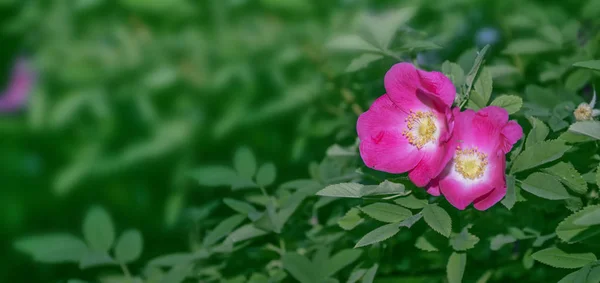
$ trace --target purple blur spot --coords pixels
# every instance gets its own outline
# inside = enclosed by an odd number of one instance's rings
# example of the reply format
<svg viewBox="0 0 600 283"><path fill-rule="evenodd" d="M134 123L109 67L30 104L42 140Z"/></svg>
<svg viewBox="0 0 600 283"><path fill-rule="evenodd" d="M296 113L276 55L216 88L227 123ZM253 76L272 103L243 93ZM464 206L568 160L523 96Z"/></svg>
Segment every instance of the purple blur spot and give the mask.
<svg viewBox="0 0 600 283"><path fill-rule="evenodd" d="M31 62L24 58L19 58L13 67L10 80L6 88L0 96L0 112L15 112L24 108L35 83L36 78L35 73L31 65Z"/></svg>

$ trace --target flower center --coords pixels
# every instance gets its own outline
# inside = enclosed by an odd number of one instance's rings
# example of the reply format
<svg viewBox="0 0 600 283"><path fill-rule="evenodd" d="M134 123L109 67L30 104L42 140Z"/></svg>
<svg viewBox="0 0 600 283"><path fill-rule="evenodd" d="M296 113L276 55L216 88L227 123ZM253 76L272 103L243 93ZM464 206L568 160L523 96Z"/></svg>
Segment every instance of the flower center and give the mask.
<svg viewBox="0 0 600 283"><path fill-rule="evenodd" d="M459 173L465 178L473 180L477 179L483 176L488 163L486 154L479 152L476 148L464 149L457 147L454 158L455 164L455 170Z"/></svg>
<svg viewBox="0 0 600 283"><path fill-rule="evenodd" d="M591 106L589 104L585 103L581 103L576 109L574 112L574 116L575 116L577 121L593 120L592 119L593 115L592 114L593 110Z"/></svg>
<svg viewBox="0 0 600 283"><path fill-rule="evenodd" d="M435 123L435 117L432 111L424 112L420 111L414 112L411 111L410 115L404 120L407 122L407 128L402 134L406 137L410 144L415 146L420 150L426 143L436 140L435 134L437 130L437 127Z"/></svg>

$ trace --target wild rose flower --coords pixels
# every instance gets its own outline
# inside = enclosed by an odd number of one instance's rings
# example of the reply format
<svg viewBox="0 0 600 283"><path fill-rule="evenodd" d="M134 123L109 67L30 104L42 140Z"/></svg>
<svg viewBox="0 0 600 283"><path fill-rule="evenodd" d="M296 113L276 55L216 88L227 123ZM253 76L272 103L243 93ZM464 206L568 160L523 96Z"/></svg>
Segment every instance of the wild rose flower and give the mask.
<svg viewBox="0 0 600 283"><path fill-rule="evenodd" d="M384 84L387 93L378 98L369 109L358 118L357 130L360 141L359 147L361 156L367 166L376 170L397 174L407 172L410 180L418 186L422 187L426 185L441 172L452 156L447 156L446 144L451 135L453 122L450 108L455 98L456 93L455 88L451 81L440 72L429 72L418 70L410 63L400 63L393 66L385 75Z"/></svg>
<svg viewBox="0 0 600 283"><path fill-rule="evenodd" d="M577 121L582 121L593 120L594 118L595 117L600 116L600 110L598 109L594 109L596 102L596 93L594 90L592 99L590 103L581 103L576 109L575 108L574 115Z"/></svg>
<svg viewBox="0 0 600 283"><path fill-rule="evenodd" d="M21 58L19 58L13 68L10 80L8 85L4 92L0 97L0 112L12 112L17 111L24 107L35 82L35 74L28 60Z"/></svg>
<svg viewBox="0 0 600 283"><path fill-rule="evenodd" d="M470 203L474 203L474 207L479 210L485 210L501 200L506 193L505 166L505 156L516 142L523 136L523 131L520 125L514 121L509 121L507 110L496 106L489 106L478 111L468 110L460 113L458 108L454 108L454 128L452 137L448 143L448 150L454 156L439 177L433 180L428 188L428 192L433 195L443 195L452 205L461 210L465 209Z"/></svg>

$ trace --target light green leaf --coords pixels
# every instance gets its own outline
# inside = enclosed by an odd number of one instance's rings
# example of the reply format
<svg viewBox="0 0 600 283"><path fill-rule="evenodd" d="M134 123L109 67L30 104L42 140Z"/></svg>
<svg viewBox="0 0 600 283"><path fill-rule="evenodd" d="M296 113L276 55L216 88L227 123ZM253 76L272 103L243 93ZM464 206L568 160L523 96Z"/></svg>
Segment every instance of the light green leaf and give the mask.
<svg viewBox="0 0 600 283"><path fill-rule="evenodd" d="M35 236L19 239L14 243L14 247L21 252L31 255L36 262L48 263L77 262L87 253L88 249L84 242L75 236L68 234L46 234L48 235Z"/></svg>
<svg viewBox="0 0 600 283"><path fill-rule="evenodd" d="M558 50L560 47L555 44L539 39L532 38L530 39L519 39L510 41L508 45L502 52L503 54L512 55L530 55L552 51Z"/></svg>
<svg viewBox="0 0 600 283"><path fill-rule="evenodd" d="M573 243L581 241L587 239L600 233L600 226L596 225L592 226L588 226L575 224L575 221L583 216L588 214L592 215L600 213L600 206L596 205L586 207L579 211L572 214L559 223L556 229L556 233L559 238L564 241L568 243Z"/></svg>
<svg viewBox="0 0 600 283"><path fill-rule="evenodd" d="M256 172L256 168L257 166L255 157L252 151L247 147L240 147L236 152L234 156L234 167L240 177L249 179L253 178Z"/></svg>
<svg viewBox="0 0 600 283"><path fill-rule="evenodd" d="M599 188L600 186L600 163L596 170L596 183Z"/></svg>
<svg viewBox="0 0 600 283"><path fill-rule="evenodd" d="M495 235L490 241L490 248L491 250L496 251L503 247L504 245L516 242L517 240L514 236L510 235Z"/></svg>
<svg viewBox="0 0 600 283"><path fill-rule="evenodd" d="M406 191L405 187L403 184L391 182L386 180L376 186L363 186L360 190L361 197L368 196L391 195L400 195L410 193L410 191Z"/></svg>
<svg viewBox="0 0 600 283"><path fill-rule="evenodd" d="M517 200L517 188L515 182L516 180L514 176L510 175L506 175L506 181L507 191L505 196L501 202L504 206L510 210L513 208Z"/></svg>
<svg viewBox="0 0 600 283"><path fill-rule="evenodd" d="M475 110L478 110L486 106L491 96L493 85L491 74L488 69L484 67L481 70L474 85L474 92L471 93L470 97L470 101L469 105Z"/></svg>
<svg viewBox="0 0 600 283"><path fill-rule="evenodd" d="M421 236L416 240L415 245L415 247L421 250L429 252L434 252L439 251L436 247L431 244L425 237Z"/></svg>
<svg viewBox="0 0 600 283"><path fill-rule="evenodd" d="M383 241L393 236L398 233L400 229L400 225L397 223L390 224L384 225L375 229L363 236L355 246L355 248L364 246L369 245Z"/></svg>
<svg viewBox="0 0 600 283"><path fill-rule="evenodd" d="M258 273L254 273L250 278L247 283L269 283L269 278L266 276L262 274Z"/></svg>
<svg viewBox="0 0 600 283"><path fill-rule="evenodd" d="M136 261L142 253L143 249L143 239L141 233L137 230L134 229L123 232L117 241L115 248L115 256L118 261L124 263L128 263Z"/></svg>
<svg viewBox="0 0 600 283"><path fill-rule="evenodd" d="M509 114L513 114L519 111L523 105L523 101L521 97L514 95L502 95L497 97L492 101L490 105L498 106L503 108L506 109Z"/></svg>
<svg viewBox="0 0 600 283"><path fill-rule="evenodd" d="M93 207L88 211L83 224L83 230L84 238L92 250L107 252L112 247L115 237L115 232L113 224L109 214L102 207Z"/></svg>
<svg viewBox="0 0 600 283"><path fill-rule="evenodd" d="M571 91L577 91L585 86L585 84L591 80L592 79L592 75L591 71L584 69L578 69L568 75L566 80L565 83L565 89Z"/></svg>
<svg viewBox="0 0 600 283"><path fill-rule="evenodd" d="M511 174L519 172L559 159L565 152L571 148L571 146L565 145L563 141L559 140L548 140L550 141L539 142L534 146L526 148L522 153L515 158L511 170Z"/></svg>
<svg viewBox="0 0 600 283"><path fill-rule="evenodd" d="M407 7L393 11L371 16L367 16L365 20L365 25L381 49L387 49L395 36L397 30L414 16L416 9L411 7Z"/></svg>
<svg viewBox="0 0 600 283"><path fill-rule="evenodd" d="M363 218L359 216L360 210L357 208L353 208L350 210L341 218L337 222L340 227L345 230L351 230L353 229L361 223L363 222Z"/></svg>
<svg viewBox="0 0 600 283"><path fill-rule="evenodd" d="M218 186L228 186L232 184L233 180L238 179L237 173L232 169L228 167L224 166L207 166L193 170L190 174L191 177L198 181L201 186L215 187Z"/></svg>
<svg viewBox="0 0 600 283"><path fill-rule="evenodd" d="M459 253L453 252L450 257L447 264L447 278L449 283L461 283L462 281L466 265L467 258L465 253Z"/></svg>
<svg viewBox="0 0 600 283"><path fill-rule="evenodd" d="M404 51L413 52L417 52L429 50L440 49L443 47L439 45L429 41L417 40L411 40L401 45L400 50Z"/></svg>
<svg viewBox="0 0 600 283"><path fill-rule="evenodd" d="M321 278L316 278L318 274L315 273L315 268L308 258L305 257L296 253L285 253L282 258L283 266L294 278L302 283L306 283L319 282Z"/></svg>
<svg viewBox="0 0 600 283"><path fill-rule="evenodd" d="M456 88L457 86L457 91L460 91L460 89L465 83L465 75L464 71L459 64L453 62L445 61L442 65L442 72L449 78L450 78L453 83Z"/></svg>
<svg viewBox="0 0 600 283"><path fill-rule="evenodd" d="M580 134L593 138L597 140L600 140L600 121L580 121L573 124L569 127L569 131L572 132Z"/></svg>
<svg viewBox="0 0 600 283"><path fill-rule="evenodd" d="M447 212L442 208L434 204L430 204L425 207L422 212L425 222L435 231L446 237L449 237L452 230L452 224L451 219Z"/></svg>
<svg viewBox="0 0 600 283"><path fill-rule="evenodd" d="M172 254L169 254L160 256L151 260L148 264L149 266L153 266L170 267L178 265L189 262L193 260L194 260L194 255L191 253L176 253Z"/></svg>
<svg viewBox="0 0 600 283"><path fill-rule="evenodd" d="M580 253L568 254L561 250L555 247L551 247L537 252L532 255L533 259L540 262L553 267L560 268L567 268L569 269L582 267L596 260L596 256L592 253Z"/></svg>
<svg viewBox="0 0 600 283"><path fill-rule="evenodd" d="M329 49L339 51L361 51L379 53L381 52L381 50L363 39L357 35L341 35L343 36L338 36L329 41L325 46Z"/></svg>
<svg viewBox="0 0 600 283"><path fill-rule="evenodd" d="M362 281L360 282L365 283L373 283L374 279L378 269L378 264L374 264L371 268L369 268L363 277Z"/></svg>
<svg viewBox="0 0 600 283"><path fill-rule="evenodd" d="M414 195L410 194L410 195L396 199L393 201L396 203L407 208L412 209L421 209L423 208L428 204L427 200L421 199L416 198Z"/></svg>
<svg viewBox="0 0 600 283"><path fill-rule="evenodd" d="M561 182L570 188L575 192L579 194L585 194L587 191L587 184L581 175L574 167L571 163L560 162L550 167L542 170L553 175L558 178Z"/></svg>
<svg viewBox="0 0 600 283"><path fill-rule="evenodd" d="M567 143L580 143L592 141L594 140L594 138L584 135L568 131L565 131L560 135L558 139L562 140Z"/></svg>
<svg viewBox="0 0 600 283"><path fill-rule="evenodd" d="M249 215L253 213L257 213L257 211L251 204L233 199L228 198L226 198L222 200L226 205L232 209L237 212L245 215Z"/></svg>
<svg viewBox="0 0 600 283"><path fill-rule="evenodd" d="M265 235L268 233L266 231L259 229L255 227L251 224L247 224L238 228L230 234L227 237L225 241L229 241L233 243L235 243L250 239L261 236Z"/></svg>
<svg viewBox="0 0 600 283"><path fill-rule="evenodd" d="M345 70L345 72L354 72L365 68L371 63L379 60L383 58L383 56L378 54L366 53L352 60L350 64Z"/></svg>
<svg viewBox="0 0 600 283"><path fill-rule="evenodd" d="M600 278L593 276L598 276L596 275L591 274L592 270L591 265L587 265L576 271L569 274L560 280L558 283L585 283L600 282ZM594 269L594 273L598 273L599 270L600 272L600 268L596 267Z"/></svg>
<svg viewBox="0 0 600 283"><path fill-rule="evenodd" d="M532 250L530 247L525 253L523 256L522 262L524 267L529 270L530 269L532 268L534 264L534 260L532 256Z"/></svg>
<svg viewBox="0 0 600 283"><path fill-rule="evenodd" d="M454 234L450 239L450 243L454 250L457 251L466 251L466 250L474 248L477 243L479 242L479 238L468 231L469 227L470 226L466 226L459 234Z"/></svg>
<svg viewBox="0 0 600 283"><path fill-rule="evenodd" d="M600 70L600 60L591 60L587 61L583 61L579 62L573 64L573 66L578 67L590 69L595 70Z"/></svg>
<svg viewBox="0 0 600 283"><path fill-rule="evenodd" d="M219 241L222 238L226 236L244 221L246 217L245 215L235 215L228 218L221 222L204 238L203 242L203 246L208 247L213 245Z"/></svg>
<svg viewBox="0 0 600 283"><path fill-rule="evenodd" d="M546 40L560 47L563 43L563 38L562 34L560 30L554 26L550 25L544 25L546 26L542 26L539 30L539 34L543 36Z"/></svg>
<svg viewBox="0 0 600 283"><path fill-rule="evenodd" d="M342 269L347 266L356 261L362 254L362 250L350 249L345 249L332 256L327 263L325 269L324 267L325 273L325 277L329 277L335 274Z"/></svg>
<svg viewBox="0 0 600 283"><path fill-rule="evenodd" d="M101 266L110 265L118 265L118 263L106 252L93 251L89 251L82 257L79 263L79 268L83 270L84 269Z"/></svg>
<svg viewBox="0 0 600 283"><path fill-rule="evenodd" d="M468 73L465 79L466 81L467 89L466 94L470 94L472 88L476 78L479 73L480 68L484 60L486 54L489 49L490 45L486 45L478 52L477 56L474 61L474 63L471 69Z"/></svg>
<svg viewBox="0 0 600 283"><path fill-rule="evenodd" d="M410 228L423 217L421 212L406 219L399 223L399 225L405 227Z"/></svg>
<svg viewBox="0 0 600 283"><path fill-rule="evenodd" d="M375 219L379 221L391 223L399 222L413 215L412 214L411 211L400 206L387 203L374 203L360 208L364 213Z"/></svg>
<svg viewBox="0 0 600 283"><path fill-rule="evenodd" d="M180 283L184 281L187 276L191 275L193 266L192 264L188 262L189 263L184 263L173 267L165 274L160 282L163 283Z"/></svg>
<svg viewBox="0 0 600 283"><path fill-rule="evenodd" d="M529 176L523 181L521 186L523 190L524 190L539 197L551 200L556 200L567 199L571 197L566 190L558 180L553 176L545 173L535 172Z"/></svg>
<svg viewBox="0 0 600 283"><path fill-rule="evenodd" d="M580 213L578 218L576 218L573 222L573 224L581 226L591 226L600 224L600 210L591 210L593 211L588 211L584 213Z"/></svg>
<svg viewBox="0 0 600 283"><path fill-rule="evenodd" d="M532 128L529 133L525 144L527 149L528 148L537 143L544 141L549 133L549 129L543 122L538 119L534 117L528 117L528 119L532 126Z"/></svg>
<svg viewBox="0 0 600 283"><path fill-rule="evenodd" d="M363 268L359 269L353 270L349 277L346 283L355 283L359 281L365 275L367 271L367 269L361 269Z"/></svg>
<svg viewBox="0 0 600 283"><path fill-rule="evenodd" d="M274 164L272 163L266 163L261 166L258 171L256 177L256 181L258 185L262 187L266 187L270 185L275 181L276 177L276 168Z"/></svg>
<svg viewBox="0 0 600 283"><path fill-rule="evenodd" d="M356 183L341 183L339 184L330 185L319 191L317 195L323 196L336 197L359 198L362 196L361 189L363 185Z"/></svg>

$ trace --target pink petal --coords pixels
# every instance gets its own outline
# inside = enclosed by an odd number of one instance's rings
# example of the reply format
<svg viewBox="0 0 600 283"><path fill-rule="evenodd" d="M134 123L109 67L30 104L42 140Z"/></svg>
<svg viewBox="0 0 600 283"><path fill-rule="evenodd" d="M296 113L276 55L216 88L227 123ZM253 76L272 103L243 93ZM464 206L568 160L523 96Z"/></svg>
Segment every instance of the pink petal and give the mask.
<svg viewBox="0 0 600 283"><path fill-rule="evenodd" d="M435 148L424 154L423 157L416 167L411 171L410 171L408 175L410 179L415 185L419 187L423 187L427 185L431 180L439 175L444 169L448 163L452 158L452 152L447 150L447 146L446 143L441 143Z"/></svg>
<svg viewBox="0 0 600 283"><path fill-rule="evenodd" d="M402 110L390 100L389 95L383 95L376 100L370 108L358 118L357 125L357 130L360 141L359 147L361 156L366 165L371 168L378 170L396 174L406 172L412 169L418 164L424 154L409 143L402 133L406 128L406 124L405 119L408 114Z"/></svg>
<svg viewBox="0 0 600 283"><path fill-rule="evenodd" d="M436 196L440 196L441 192L440 191L439 184L439 180L438 179L434 179L428 184L426 192L430 194L431 195Z"/></svg>
<svg viewBox="0 0 600 283"><path fill-rule="evenodd" d="M454 101L456 94L456 89L451 80L442 73L434 71L430 72L419 70L418 69L418 73L421 79L421 84L428 92L436 94L437 98L442 101L446 107L450 108Z"/></svg>
<svg viewBox="0 0 600 283"><path fill-rule="evenodd" d="M523 134L523 129L516 121L512 120L505 125L501 132L503 137L502 146L502 150L504 153L508 153L516 142L522 138Z"/></svg>
<svg viewBox="0 0 600 283"><path fill-rule="evenodd" d="M493 189L490 193L479 198L474 201L474 207L478 210L482 211L488 209L503 199L503 198L506 194L507 189L504 185L504 187L498 188Z"/></svg>

